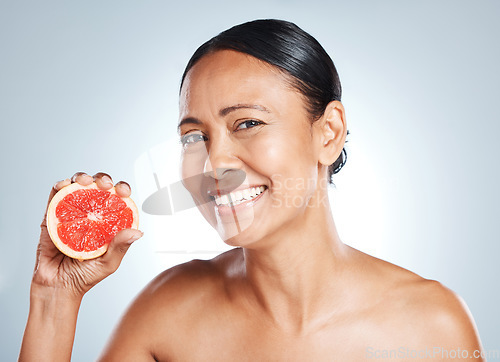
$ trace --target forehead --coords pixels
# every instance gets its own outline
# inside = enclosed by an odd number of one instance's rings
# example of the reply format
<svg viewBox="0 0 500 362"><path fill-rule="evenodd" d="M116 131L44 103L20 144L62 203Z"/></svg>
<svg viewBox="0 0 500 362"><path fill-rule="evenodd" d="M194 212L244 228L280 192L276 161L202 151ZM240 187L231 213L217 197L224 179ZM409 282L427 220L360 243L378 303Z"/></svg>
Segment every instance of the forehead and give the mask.
<svg viewBox="0 0 500 362"><path fill-rule="evenodd" d="M203 110L214 110L237 104L247 104L251 103L264 104L270 108L279 109L286 106L291 101L297 102L298 92L290 86L290 78L277 68L252 56L231 50L222 50L202 57L187 74L180 95L180 110L181 116L194 113Z"/></svg>

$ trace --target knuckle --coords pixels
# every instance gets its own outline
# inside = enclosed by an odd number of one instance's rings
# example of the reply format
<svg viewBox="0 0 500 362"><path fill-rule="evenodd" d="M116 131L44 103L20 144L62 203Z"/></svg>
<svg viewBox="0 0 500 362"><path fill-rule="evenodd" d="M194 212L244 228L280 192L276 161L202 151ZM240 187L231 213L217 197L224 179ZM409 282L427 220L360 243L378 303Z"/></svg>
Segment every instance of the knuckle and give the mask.
<svg viewBox="0 0 500 362"><path fill-rule="evenodd" d="M119 246L118 246L117 250L120 254L125 255L129 248L129 245L121 245Z"/></svg>
<svg viewBox="0 0 500 362"><path fill-rule="evenodd" d="M110 275L114 273L117 269L119 264L119 262L117 266L116 260L113 258L106 258L102 260L101 265L102 269L106 275Z"/></svg>

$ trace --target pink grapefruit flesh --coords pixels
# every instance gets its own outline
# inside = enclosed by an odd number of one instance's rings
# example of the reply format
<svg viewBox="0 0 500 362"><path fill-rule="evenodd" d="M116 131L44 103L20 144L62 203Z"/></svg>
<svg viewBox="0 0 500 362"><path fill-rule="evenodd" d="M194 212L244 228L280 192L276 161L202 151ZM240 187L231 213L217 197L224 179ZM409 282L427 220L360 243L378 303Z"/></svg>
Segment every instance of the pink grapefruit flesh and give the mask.
<svg viewBox="0 0 500 362"><path fill-rule="evenodd" d="M117 195L114 187L109 190L100 190L95 183L85 186L74 183L63 188L54 196L49 204L47 212L47 225L49 234L54 244L61 252L70 257L82 260L95 258L105 253L109 244L118 231L129 228L138 229L138 213L136 205L131 198L122 198Z"/></svg>

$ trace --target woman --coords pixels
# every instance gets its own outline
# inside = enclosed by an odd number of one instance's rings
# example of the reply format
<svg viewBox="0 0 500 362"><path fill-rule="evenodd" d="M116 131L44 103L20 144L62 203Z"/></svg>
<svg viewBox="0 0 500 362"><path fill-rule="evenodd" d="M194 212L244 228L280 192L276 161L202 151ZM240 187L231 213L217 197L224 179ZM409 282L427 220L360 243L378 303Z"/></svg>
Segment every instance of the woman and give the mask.
<svg viewBox="0 0 500 362"><path fill-rule="evenodd" d="M345 162L344 146L347 130L339 79L332 61L316 40L292 23L274 20L262 20L243 24L227 30L203 45L195 52L184 73L181 86L179 131L183 148L182 173L185 184L205 217L233 249L209 261L195 260L164 271L142 291L123 317L102 356L102 361L237 361L241 360L354 361L384 357L401 358L415 356L432 359L463 358L464 354L479 359L480 341L473 321L464 303L451 291L435 281L425 279L399 267L367 255L342 243L337 232L327 197L328 182ZM125 230L117 234L106 254L99 258L81 263L64 257L53 247L43 223L31 293L31 307L20 356L23 361L45 358L51 361L70 359L78 310L82 297L90 288L115 270L131 243L143 235L139 231ZM103 190L112 187L112 180L105 174L90 176L78 173L70 180L58 182L50 194L72 182L87 184L95 180ZM128 184L117 183L117 190L123 197L131 194ZM236 182L244 172L244 182Z"/></svg>

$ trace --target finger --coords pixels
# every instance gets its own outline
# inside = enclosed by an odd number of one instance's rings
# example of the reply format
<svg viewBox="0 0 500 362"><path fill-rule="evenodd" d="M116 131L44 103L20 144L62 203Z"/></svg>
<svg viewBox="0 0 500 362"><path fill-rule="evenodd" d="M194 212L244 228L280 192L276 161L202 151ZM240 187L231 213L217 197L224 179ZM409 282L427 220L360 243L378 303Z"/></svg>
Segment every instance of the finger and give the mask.
<svg viewBox="0 0 500 362"><path fill-rule="evenodd" d="M123 198L129 197L131 194L131 190L130 186L127 182L121 181L115 185L115 188L117 195Z"/></svg>
<svg viewBox="0 0 500 362"><path fill-rule="evenodd" d="M106 268L112 273L117 269L121 262L124 256L133 242L137 240L143 236L143 233L141 231L134 229L124 229L117 233L116 235L109 245L107 252L101 257L101 262L105 268Z"/></svg>
<svg viewBox="0 0 500 362"><path fill-rule="evenodd" d="M108 174L101 172L99 172L93 176L93 177L99 189L107 190L111 189L113 187L113 183L112 179Z"/></svg>
<svg viewBox="0 0 500 362"><path fill-rule="evenodd" d="M73 183L76 182L84 186L87 186L93 183L94 181L92 177L83 172L77 172L72 176L71 180Z"/></svg>
<svg viewBox="0 0 500 362"><path fill-rule="evenodd" d="M57 192L58 191L62 189L62 188L67 186L71 184L71 180L68 178L66 179L55 183L53 187L53 191Z"/></svg>

